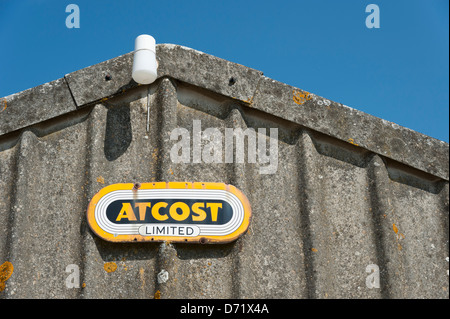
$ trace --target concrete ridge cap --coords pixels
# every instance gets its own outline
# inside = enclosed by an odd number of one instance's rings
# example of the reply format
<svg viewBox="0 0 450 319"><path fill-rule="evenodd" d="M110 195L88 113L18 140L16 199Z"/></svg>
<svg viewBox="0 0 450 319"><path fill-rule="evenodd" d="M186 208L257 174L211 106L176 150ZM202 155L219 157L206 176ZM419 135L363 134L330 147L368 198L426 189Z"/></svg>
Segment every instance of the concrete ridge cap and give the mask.
<svg viewBox="0 0 450 319"><path fill-rule="evenodd" d="M296 123L311 129L339 139L439 177L448 181L449 144L445 142L345 105L338 103L264 76L262 72L185 46L174 44L157 44L158 78L169 77L215 92L242 102L247 106ZM131 77L131 70L133 51L119 56L67 74L62 78L1 98L0 101L7 105L5 109L0 108L0 116L8 120L0 122L0 136L75 110L118 94L139 86ZM52 111L45 106L52 105ZM108 81L106 75L111 76Z"/></svg>
<svg viewBox="0 0 450 319"><path fill-rule="evenodd" d="M416 131L337 102L332 101L317 95L272 79L267 77L263 76L252 100L251 107L284 119L357 146L436 176L448 181L449 177L449 144L445 142ZM430 158L429 154L434 154Z"/></svg>
<svg viewBox="0 0 450 319"><path fill-rule="evenodd" d="M370 118L376 119L382 122L385 126L390 126L395 129L401 129L409 132L415 134L417 134L425 138L433 140L448 147L450 146L450 144L444 141L414 130L405 126L396 123L371 114L365 112L353 107L337 102L330 100L326 98L307 91L301 89L270 78L263 75L263 79L276 83L281 86L288 86L295 90L299 92L303 92L307 93L311 96L313 100L318 99L322 99L322 101L328 101L340 107L345 110L356 113L360 115L366 116ZM259 93L255 92L255 95Z"/></svg>

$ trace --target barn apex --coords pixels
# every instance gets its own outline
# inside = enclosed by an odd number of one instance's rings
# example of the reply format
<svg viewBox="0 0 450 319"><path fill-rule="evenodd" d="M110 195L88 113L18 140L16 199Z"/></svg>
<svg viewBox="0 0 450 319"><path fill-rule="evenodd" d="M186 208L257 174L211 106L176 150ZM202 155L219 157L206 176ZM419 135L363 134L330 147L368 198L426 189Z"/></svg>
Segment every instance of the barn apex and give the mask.
<svg viewBox="0 0 450 319"><path fill-rule="evenodd" d="M150 85L139 85L132 78L133 52L74 72L54 81L0 99L0 160L0 270L7 269L8 276L0 276L0 298L373 298L448 298L448 196L449 144L292 86L265 77L262 72L178 45L160 44L155 46L159 75ZM121 243L105 241L92 231L87 220L88 205L96 193L108 185L127 183L159 183L184 182L189 190L199 183L235 185L247 196L252 212L248 230L234 241L214 244L159 242L139 242ZM246 142L239 144L235 133L231 161L194 161L194 154L188 153L189 161L174 161L172 149L179 140L171 139L171 133L177 130L189 133L192 151L201 142L201 155L208 155L208 147L216 146L214 131L223 143L221 158L225 159L226 131L242 132ZM237 160L241 144L245 148L252 146L252 133L257 144L254 162L246 148L242 160ZM195 121L201 121L202 128L214 128L194 141ZM277 152L276 169L261 173L270 164L262 159Z"/></svg>

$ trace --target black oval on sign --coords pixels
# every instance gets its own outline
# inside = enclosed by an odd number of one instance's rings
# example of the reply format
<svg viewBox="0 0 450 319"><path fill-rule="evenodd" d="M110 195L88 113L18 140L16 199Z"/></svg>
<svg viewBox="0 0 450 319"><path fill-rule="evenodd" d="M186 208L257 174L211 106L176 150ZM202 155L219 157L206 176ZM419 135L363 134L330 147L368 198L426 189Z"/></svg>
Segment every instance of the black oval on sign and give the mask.
<svg viewBox="0 0 450 319"><path fill-rule="evenodd" d="M232 208L228 202L221 200L174 199L151 199L147 200L118 200L109 204L106 210L106 216L111 223L120 224L165 223L182 224L200 224L221 225L225 224L231 220L233 213Z"/></svg>

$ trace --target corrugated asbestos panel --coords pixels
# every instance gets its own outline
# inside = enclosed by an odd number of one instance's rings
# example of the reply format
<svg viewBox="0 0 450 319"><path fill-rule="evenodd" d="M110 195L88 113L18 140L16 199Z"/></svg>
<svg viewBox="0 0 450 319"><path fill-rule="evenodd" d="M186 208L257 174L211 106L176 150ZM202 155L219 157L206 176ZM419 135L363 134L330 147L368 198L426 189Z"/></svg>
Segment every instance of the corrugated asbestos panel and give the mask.
<svg viewBox="0 0 450 319"><path fill-rule="evenodd" d="M0 262L11 262L15 269L0 296L4 298L154 298L156 294L163 298L448 298L448 181L388 159L364 149L256 109L235 99L164 76L149 87L135 87L120 95L7 135L1 139L0 166ZM245 193L252 206L252 219L248 232L235 242L226 244L114 243L106 242L92 233L86 222L87 205L94 194L108 184L127 182L149 182L153 181L222 182L235 185ZM278 128L278 168L275 174L261 174L260 170L268 164L250 163L247 158L243 163L174 163L169 156L174 142L168 134L178 126L192 132L195 120L200 120L202 129L215 127L224 135L226 128L267 128L265 135L257 131L257 137L270 142L269 128ZM80 271L80 288L68 288L65 283L71 274L68 265L76 265ZM376 265L380 272L380 287L368 288L366 280ZM158 281L158 274L164 270L169 274L167 282ZM149 132L146 131L148 98L150 103ZM108 263L113 263L118 268L111 273Z"/></svg>

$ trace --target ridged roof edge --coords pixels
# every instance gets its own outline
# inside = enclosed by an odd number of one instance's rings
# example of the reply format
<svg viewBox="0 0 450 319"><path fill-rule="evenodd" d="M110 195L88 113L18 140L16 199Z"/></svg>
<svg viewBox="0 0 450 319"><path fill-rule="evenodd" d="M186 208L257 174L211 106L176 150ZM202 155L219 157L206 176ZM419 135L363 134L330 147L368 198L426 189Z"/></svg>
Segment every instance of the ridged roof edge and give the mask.
<svg viewBox="0 0 450 319"><path fill-rule="evenodd" d="M170 44L157 44L158 77L170 77L235 99L250 107L339 139L449 181L449 144L396 124L266 77L259 71L182 46ZM123 93L139 85L131 79L133 52L123 55L68 74L62 78L0 99L4 106L1 112L0 136L55 117L77 110L100 100Z"/></svg>

